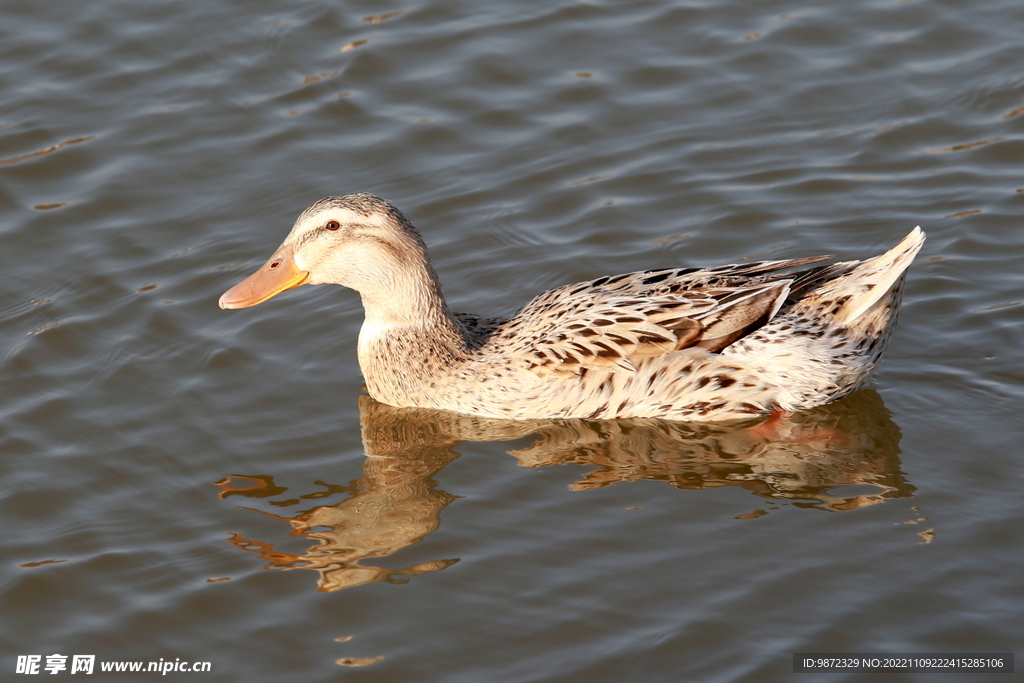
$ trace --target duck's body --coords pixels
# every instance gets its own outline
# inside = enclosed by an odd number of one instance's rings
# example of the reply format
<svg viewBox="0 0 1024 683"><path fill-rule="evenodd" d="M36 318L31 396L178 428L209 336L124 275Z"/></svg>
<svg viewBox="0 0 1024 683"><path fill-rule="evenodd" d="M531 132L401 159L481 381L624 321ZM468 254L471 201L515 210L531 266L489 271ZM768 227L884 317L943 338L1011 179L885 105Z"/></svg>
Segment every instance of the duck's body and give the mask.
<svg viewBox="0 0 1024 683"><path fill-rule="evenodd" d="M450 313L419 234L395 207L373 196L362 194L322 199L304 212L281 247L261 270L223 295L220 303L225 309L255 305L286 289L303 284L338 283L358 290L367 315L359 336L359 362L371 397L393 406L432 407L478 415L513 419L654 417L678 420L724 420L750 417L778 410L801 410L839 399L868 383L895 324L905 272L925 239L919 227L889 252L864 262L852 261L782 273L829 257L748 263L708 269L666 269L619 275L556 288L534 299L509 320Z"/></svg>

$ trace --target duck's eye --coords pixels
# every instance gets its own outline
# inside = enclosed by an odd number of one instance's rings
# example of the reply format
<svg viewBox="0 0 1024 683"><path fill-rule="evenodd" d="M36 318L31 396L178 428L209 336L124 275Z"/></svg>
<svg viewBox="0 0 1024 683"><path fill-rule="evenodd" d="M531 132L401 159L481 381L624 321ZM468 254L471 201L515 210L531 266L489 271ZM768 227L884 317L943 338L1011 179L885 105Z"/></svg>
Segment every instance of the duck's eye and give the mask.
<svg viewBox="0 0 1024 683"><path fill-rule="evenodd" d="M340 222L332 220L325 224L326 229L334 231L340 229Z"/></svg>

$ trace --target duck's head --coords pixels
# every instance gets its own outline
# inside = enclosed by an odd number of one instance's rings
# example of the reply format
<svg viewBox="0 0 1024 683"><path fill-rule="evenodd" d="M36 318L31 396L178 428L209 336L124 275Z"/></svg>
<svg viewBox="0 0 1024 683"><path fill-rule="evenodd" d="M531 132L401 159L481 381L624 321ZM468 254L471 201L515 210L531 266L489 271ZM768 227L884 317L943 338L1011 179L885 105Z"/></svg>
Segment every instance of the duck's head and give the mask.
<svg viewBox="0 0 1024 683"><path fill-rule="evenodd" d="M427 260L425 247L419 234L398 210L384 200L365 193L324 198L313 204L300 215L283 243L260 269L224 293L219 301L220 308L228 309L249 307L263 302L284 291L306 284L339 284L359 291L364 299L385 297L417 285L424 274L427 281L437 282Z"/></svg>

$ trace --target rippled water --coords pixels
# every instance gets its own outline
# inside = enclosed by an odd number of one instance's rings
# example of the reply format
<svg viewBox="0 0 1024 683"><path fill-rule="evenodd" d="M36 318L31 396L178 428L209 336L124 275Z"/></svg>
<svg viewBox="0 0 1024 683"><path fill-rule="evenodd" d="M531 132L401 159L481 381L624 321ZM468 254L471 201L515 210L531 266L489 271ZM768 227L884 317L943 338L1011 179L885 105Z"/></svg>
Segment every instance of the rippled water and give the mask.
<svg viewBox="0 0 1024 683"><path fill-rule="evenodd" d="M17 655L95 654L98 661L209 660L211 673L169 674L167 681L788 681L793 652L1011 652L1022 639L1021 446L1024 202L1024 4L1009 0L822 3L664 2L177 3L104 0L75 4L0 0L0 208L4 271L0 304L1 670L14 673ZM357 297L337 287L304 288L244 312L217 309L217 296L270 255L302 208L324 195L368 190L395 202L424 233L454 309L506 314L549 286L662 265L709 266L761 255L861 258L879 253L920 223L930 236L909 277L901 320L874 389L767 428L690 427L654 421L510 424L387 407L361 396L354 342L362 316ZM929 676L875 674L872 681L929 680ZM860 680L857 676L801 674L800 680ZM152 674L105 674L112 680L154 680Z"/></svg>

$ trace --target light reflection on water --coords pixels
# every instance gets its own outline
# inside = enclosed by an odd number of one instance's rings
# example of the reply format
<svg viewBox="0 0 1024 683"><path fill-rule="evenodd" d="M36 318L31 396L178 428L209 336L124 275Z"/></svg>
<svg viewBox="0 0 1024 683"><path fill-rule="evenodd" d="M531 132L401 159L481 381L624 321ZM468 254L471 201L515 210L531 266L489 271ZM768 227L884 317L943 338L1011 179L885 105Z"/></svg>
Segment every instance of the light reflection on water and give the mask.
<svg viewBox="0 0 1024 683"><path fill-rule="evenodd" d="M535 437L531 445L508 452L525 468L573 463L590 469L571 489L581 491L645 479L662 481L682 491L736 486L774 503L842 512L912 495L914 490L900 470L899 430L878 393L870 389L814 410L733 424L692 424L650 419L593 421L500 421L427 409L390 407L363 394L359 402L365 457L362 477L344 486L316 481L325 490L282 499L288 489L275 484L272 477L234 474L218 482L222 500L240 496L280 509L335 495L348 495L343 502L306 509L291 517L263 509L242 507L290 524L292 533L317 542L303 554L274 551L274 543L251 540L234 533L229 542L268 561L263 570L309 569L319 573L318 590L333 591L374 582L407 583L405 577L443 570L460 560L438 559L393 570L371 564L421 540L440 526L440 514L457 496L437 489L436 475L459 455L453 449L465 441L504 441ZM865 487L868 491L845 496L834 489ZM739 519L769 514L760 509Z"/></svg>

